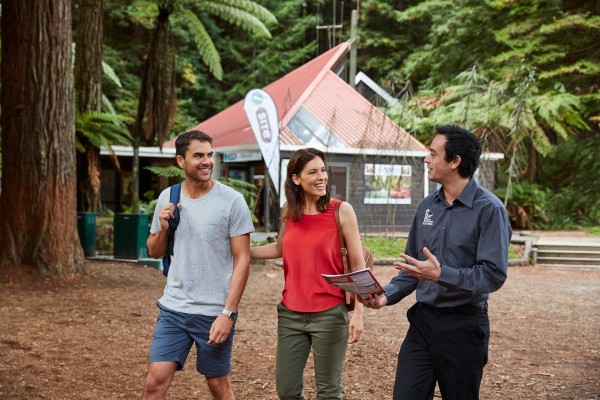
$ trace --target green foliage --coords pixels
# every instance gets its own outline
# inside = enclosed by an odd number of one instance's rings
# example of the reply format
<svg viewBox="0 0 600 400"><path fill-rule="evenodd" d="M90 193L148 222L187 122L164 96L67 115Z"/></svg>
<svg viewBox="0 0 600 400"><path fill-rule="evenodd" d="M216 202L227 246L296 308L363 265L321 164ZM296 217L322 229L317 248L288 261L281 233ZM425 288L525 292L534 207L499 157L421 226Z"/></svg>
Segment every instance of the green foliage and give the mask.
<svg viewBox="0 0 600 400"><path fill-rule="evenodd" d="M506 206L511 224L513 228L522 229L546 229L550 220L547 214L548 210L548 204L550 200L550 194L548 190L539 185L523 183L516 183L508 196L506 187L499 188L494 192L498 197L508 199Z"/></svg>
<svg viewBox="0 0 600 400"><path fill-rule="evenodd" d="M588 87L595 83L600 72L598 55L588 50L598 45L600 38L600 16L592 15L585 9L563 10L562 2L530 1L515 9L513 2L503 1L499 5L500 10L510 10L513 17L502 29L495 32L496 41L506 46L508 50L493 57L490 62L500 67L500 76L509 76L515 65L519 65L524 60L530 67L540 71L539 77L545 87L552 87L558 79L570 89L575 89L574 83Z"/></svg>
<svg viewBox="0 0 600 400"><path fill-rule="evenodd" d="M542 173L540 177L540 182L548 187L552 188L552 199L549 203L550 227L554 229L570 229L582 226L600 226L600 190L598 190L598 171L600 171L600 157L598 157L598 149L600 149L600 136L596 135L585 138L577 138L556 146L547 158L542 161Z"/></svg>
<svg viewBox="0 0 600 400"><path fill-rule="evenodd" d="M553 146L550 140L566 140L580 132L590 130L581 115L584 106L578 97L566 91L562 85L558 85L553 89L541 93L534 71L528 71L523 68L513 74L513 79L501 82L490 80L485 72L474 67L460 74L447 85L430 91L422 90L412 98L402 98L397 107L390 110L388 114L402 125L416 133L417 137L425 143L430 143L436 124L456 123L472 130L482 138L484 150L505 153L508 157L508 165L506 171L509 177L506 195L510 196L513 181L518 181L524 177L527 172L534 171L537 167L537 160L531 157L531 149L543 156L548 155Z"/></svg>
<svg viewBox="0 0 600 400"><path fill-rule="evenodd" d="M158 176L166 177L170 178L177 177L179 181L183 181L185 179L185 175L183 170L177 166L169 166L163 167L153 166L149 166L144 168L155 174Z"/></svg>
<svg viewBox="0 0 600 400"><path fill-rule="evenodd" d="M102 68L104 76L105 76L116 85L121 88L122 86L121 82L118 76L110 65L104 61L102 61Z"/></svg>
<svg viewBox="0 0 600 400"><path fill-rule="evenodd" d="M113 66L113 71L119 78L119 85L105 74L102 84L104 97L103 102L103 110L110 112L114 112L125 115L132 119L135 117L137 105L137 93L139 90L141 81L140 76L141 63L136 57L128 56L126 54L138 54L142 52L140 43L132 42L124 43L125 39L120 36L126 36L132 34L129 32L123 32L119 31L117 22L111 19L109 14L107 17L109 24L115 24L115 28L105 33L105 42L103 48L103 56L105 63ZM109 103L110 107L106 108Z"/></svg>
<svg viewBox="0 0 600 400"><path fill-rule="evenodd" d="M496 13L479 0L444 1L434 0L426 0L404 10L395 13L397 21L402 24L409 22L419 22L422 28L427 28L423 35L426 39L406 57L401 67L402 74L419 87L433 88L452 79L460 71L467 70L473 65L481 64L496 51L498 45L494 40L493 32L503 21L504 15Z"/></svg>
<svg viewBox="0 0 600 400"><path fill-rule="evenodd" d="M304 9L298 1L272 1L263 1L266 7L272 10L278 22L269 26L273 35L271 39L261 37L247 38L241 37L238 32L229 32L222 38L223 44L227 49L224 53L224 62L231 67L231 75L226 79L228 86L224 103L228 105L240 100L252 88L265 86L285 75L310 60L315 54L316 43L310 36L318 21L315 15L302 15Z"/></svg>
<svg viewBox="0 0 600 400"><path fill-rule="evenodd" d="M589 235L596 236L600 236L600 226L595 226L593 227L586 227L585 230Z"/></svg>
<svg viewBox="0 0 600 400"><path fill-rule="evenodd" d="M405 78L399 73L398 68L412 51L418 46L424 43L428 27L408 20L398 22L395 17L397 1L365 0L361 5L359 26L358 63L360 70L364 72L369 76L376 79L381 86L393 95L404 87ZM405 4L415 1L403 2Z"/></svg>
<svg viewBox="0 0 600 400"><path fill-rule="evenodd" d="M203 62L207 65L210 71L217 79L222 80L223 72L221 65L221 60L218 52L204 25L196 15L191 10L184 9L181 13L187 27L191 33L197 47L202 57Z"/></svg>
<svg viewBox="0 0 600 400"><path fill-rule="evenodd" d="M406 238L398 237L399 238L377 237L368 237L363 240L363 244L369 247L373 253L374 258L392 258L397 257L405 251L406 242Z"/></svg>
<svg viewBox="0 0 600 400"><path fill-rule="evenodd" d="M138 212L142 214L147 214L152 218L155 210L157 199L154 190L149 190L143 194L143 200L139 202L139 209L137 212L132 205L122 204L122 208L124 213L129 213L129 214Z"/></svg>
<svg viewBox="0 0 600 400"><path fill-rule="evenodd" d="M588 50L596 47L600 39L599 16L590 14L595 10L582 7L565 10L562 2L530 0L517 3L509 0L485 1L442 1L426 0L395 14L399 23L420 21L423 26L428 26L427 39L410 54L402 64L401 71L419 91L401 102L401 107L392 113L402 126L407 126L420 139L427 138L436 123L460 123L475 131L489 141L490 150L506 153L509 158L508 175L517 180L525 174L530 181L535 178L538 158L532 157L531 149L541 156L548 155L556 138L566 140L589 129L590 122L598 118L600 107L597 101L597 83L600 79L599 69L600 54Z"/></svg>
<svg viewBox="0 0 600 400"><path fill-rule="evenodd" d="M511 260L515 260L520 259L524 257L523 252L524 250L522 245L515 244L511 243L509 246L509 250L508 259Z"/></svg>
<svg viewBox="0 0 600 400"><path fill-rule="evenodd" d="M129 145L132 141L126 124L131 121L128 117L116 114L90 111L76 116L75 123L75 129L77 134L86 137L95 148L108 147L111 145ZM85 152L85 149L77 137L76 146L79 151Z"/></svg>
<svg viewBox="0 0 600 400"><path fill-rule="evenodd" d="M584 146L578 138L598 135L600 128L600 54L596 51L600 38L599 11L595 2L485 0L427 1L363 0L360 4L358 67L398 99L400 105L389 113L422 142L429 143L435 124L456 122L470 128L482 138L486 150L504 153L508 159L498 170L505 187L525 181L550 187L557 198L564 195L546 177L554 161L554 148L575 140L575 146ZM170 28L177 48L176 64L178 111L167 138L187 129L237 101L251 88L265 86L314 57L316 48L315 24L332 22L322 6L320 15L316 14L315 3L296 0L256 0L266 9L272 10L278 22L262 20L274 36L270 40L238 30L236 24L200 8L207 2L171 0L174 6ZM108 78L103 84L105 93L117 112L131 116L136 115L138 89L149 36L156 18L157 2L137 0L132 2L105 0L106 24L104 57L122 80L122 88ZM198 49L197 36L188 17L193 14L211 39L224 67L222 81L214 80ZM570 187L570 193L583 193L576 213L569 211L569 224L592 223L595 198L582 189L582 179ZM552 201L545 211L550 224L558 220L559 204L572 204L565 189L564 201ZM349 18L344 19L343 40L349 36ZM579 158L573 153L570 159L561 161L563 166ZM223 5L236 2L213 2Z"/></svg>
<svg viewBox="0 0 600 400"><path fill-rule="evenodd" d="M213 76L219 80L223 79L223 72L219 53L204 22L209 16L215 17L247 32L260 37L270 37L269 31L265 24L277 23L275 17L265 8L251 0L205 0L201 1L185 0L159 0L152 2L145 0L134 0L127 9L131 22L140 24L148 29L155 26L149 24L149 20L162 18L171 19L173 24L182 24L186 28L202 58L203 63L208 67Z"/></svg>

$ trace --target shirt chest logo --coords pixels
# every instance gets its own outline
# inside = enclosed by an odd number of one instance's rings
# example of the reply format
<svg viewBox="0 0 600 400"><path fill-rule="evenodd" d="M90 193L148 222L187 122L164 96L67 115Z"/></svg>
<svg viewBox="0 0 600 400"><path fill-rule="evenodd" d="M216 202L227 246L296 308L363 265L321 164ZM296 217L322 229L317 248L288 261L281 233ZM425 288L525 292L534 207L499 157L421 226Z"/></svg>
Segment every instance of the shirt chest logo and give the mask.
<svg viewBox="0 0 600 400"><path fill-rule="evenodd" d="M428 213L431 211L428 208L425 213L425 214L422 225L429 225L429 226L433 225L433 219L432 221L433 214Z"/></svg>

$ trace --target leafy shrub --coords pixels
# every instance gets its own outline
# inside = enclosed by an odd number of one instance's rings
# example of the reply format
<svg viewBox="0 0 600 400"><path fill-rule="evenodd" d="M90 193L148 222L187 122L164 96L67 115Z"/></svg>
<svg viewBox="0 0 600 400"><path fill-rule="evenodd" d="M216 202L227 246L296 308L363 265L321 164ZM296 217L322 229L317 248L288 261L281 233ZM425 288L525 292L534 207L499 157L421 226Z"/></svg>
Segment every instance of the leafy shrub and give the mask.
<svg viewBox="0 0 600 400"><path fill-rule="evenodd" d="M537 184L519 183L514 183L506 206L512 227L518 229L544 229L548 224L549 219L547 215L548 191L543 187ZM506 197L506 186L496 190L495 194L502 199Z"/></svg>
<svg viewBox="0 0 600 400"><path fill-rule="evenodd" d="M598 190L598 171L600 171L600 158L596 152L600 147L600 136L596 135L586 138L574 138L568 142L559 144L555 146L549 156L542 160L540 182L552 190L552 198L548 203L549 227L553 229L573 229L600 225L600 190Z"/></svg>

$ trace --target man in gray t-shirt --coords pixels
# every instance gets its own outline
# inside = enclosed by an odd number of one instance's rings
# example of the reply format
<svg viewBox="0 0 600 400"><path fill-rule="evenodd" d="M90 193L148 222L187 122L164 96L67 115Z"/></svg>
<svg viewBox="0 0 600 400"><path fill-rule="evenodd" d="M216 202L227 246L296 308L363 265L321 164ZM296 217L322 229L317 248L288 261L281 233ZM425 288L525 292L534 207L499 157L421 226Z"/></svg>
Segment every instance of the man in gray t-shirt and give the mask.
<svg viewBox="0 0 600 400"><path fill-rule="evenodd" d="M210 178L214 166L213 159L212 138L201 131L188 131L179 136L176 142L177 162L184 171L186 180L182 183L180 203L176 205L169 202L170 189L164 190L158 198L149 237L147 243L150 255L155 258L160 258L167 252L168 244L169 219L173 218L175 206L180 210L180 221L176 231L171 263L163 295L158 302L160 312L154 332L149 365L142 398L164 398L176 371L182 369L193 343L197 346L197 370L206 377L209 388L215 399L233 399L230 377L232 345L238 306L248 278L250 257L249 249L250 233L254 230L249 210L241 194Z"/></svg>

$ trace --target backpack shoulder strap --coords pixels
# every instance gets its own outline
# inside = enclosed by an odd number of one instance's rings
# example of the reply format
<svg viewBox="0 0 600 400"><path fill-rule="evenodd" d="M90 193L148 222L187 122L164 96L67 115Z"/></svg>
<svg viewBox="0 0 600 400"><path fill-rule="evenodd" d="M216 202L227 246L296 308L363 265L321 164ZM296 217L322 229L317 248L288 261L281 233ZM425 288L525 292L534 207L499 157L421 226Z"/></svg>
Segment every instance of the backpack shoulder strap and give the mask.
<svg viewBox="0 0 600 400"><path fill-rule="evenodd" d="M181 182L171 186L170 191L170 202L174 204L175 207L174 212L174 217L169 221L169 225L171 229L175 230L178 225L180 217L179 208L176 206L179 204L180 200L181 186Z"/></svg>
<svg viewBox="0 0 600 400"><path fill-rule="evenodd" d="M175 232L178 226L180 218L180 214L179 210L177 206L180 201L181 184L180 183L173 185L170 189L170 202L174 204L174 217L169 220L168 246L168 254L173 255L174 242Z"/></svg>

